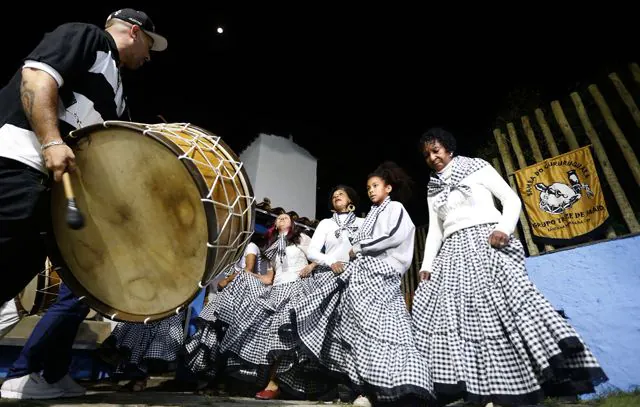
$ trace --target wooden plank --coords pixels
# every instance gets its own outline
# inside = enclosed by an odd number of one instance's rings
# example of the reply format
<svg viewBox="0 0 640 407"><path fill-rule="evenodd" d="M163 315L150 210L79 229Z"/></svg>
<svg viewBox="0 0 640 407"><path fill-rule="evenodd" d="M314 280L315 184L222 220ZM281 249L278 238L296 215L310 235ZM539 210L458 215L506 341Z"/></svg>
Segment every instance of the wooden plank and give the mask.
<svg viewBox="0 0 640 407"><path fill-rule="evenodd" d="M562 132L566 139L570 150L574 150L580 148L579 144L573 131L569 123L559 102L560 101L553 101L551 104L552 110L557 122L560 127Z"/></svg>
<svg viewBox="0 0 640 407"><path fill-rule="evenodd" d="M547 122L543 112L540 108L535 110L536 119L538 123L542 130L551 158L560 154L556 143L553 135Z"/></svg>
<svg viewBox="0 0 640 407"><path fill-rule="evenodd" d="M636 155L621 129L617 123L608 105L596 84L591 84L588 89L595 101L609 129L613 135L625 158L633 176L636 181L637 185L640 185L640 163Z"/></svg>
<svg viewBox="0 0 640 407"><path fill-rule="evenodd" d="M611 80L619 95L627 107L636 125L640 128L640 112L632 96L629 92L624 84L621 80L616 73L612 73L608 76Z"/></svg>
<svg viewBox="0 0 640 407"><path fill-rule="evenodd" d="M608 183L619 206L623 217L632 234L640 231L640 225L630 204L624 192L612 167L605 150L596 131L593 127L580 96L577 92L572 92L571 98L575 106L583 126L596 154Z"/></svg>

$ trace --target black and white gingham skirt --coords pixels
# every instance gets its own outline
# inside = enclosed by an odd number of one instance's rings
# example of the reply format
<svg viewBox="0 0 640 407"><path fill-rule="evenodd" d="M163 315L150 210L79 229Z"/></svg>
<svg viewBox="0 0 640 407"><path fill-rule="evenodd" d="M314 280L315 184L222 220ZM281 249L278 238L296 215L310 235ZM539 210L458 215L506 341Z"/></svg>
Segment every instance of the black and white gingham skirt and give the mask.
<svg viewBox="0 0 640 407"><path fill-rule="evenodd" d="M492 402L509 405L536 404L546 396L572 395L593 392L594 386L606 381L607 377L590 351L576 332L535 287L529 279L525 268L524 251L519 240L512 237L508 246L498 250L489 245L488 238L494 227L491 223L458 230L445 240L433 264L433 273L430 280L421 282L415 296L412 313L416 334L416 344L427 359L432 372L436 395L442 400L464 398L468 401L478 403Z"/></svg>
<svg viewBox="0 0 640 407"><path fill-rule="evenodd" d="M185 312L183 311L178 314L164 319L146 324L142 323L121 322L116 325L111 334L103 343L102 347L115 349L121 356L121 360L113 373L114 378L144 376L153 373L161 373L175 370L179 352L183 343Z"/></svg>
<svg viewBox="0 0 640 407"><path fill-rule="evenodd" d="M395 271L385 262L372 257L362 256L350 263L344 272L336 278L326 277L325 284L320 286L307 300L294 308L297 332L305 346L323 365L331 370L344 372L358 391L377 401L392 402L408 397L421 398L429 401L433 400L431 379L426 360L418 351L415 345L410 316L401 292L401 275Z"/></svg>
<svg viewBox="0 0 640 407"><path fill-rule="evenodd" d="M345 280L335 275L329 267L319 267L312 277L306 281L306 295L302 296L293 304L291 312L294 332L300 342L302 353L308 356L309 364L317 364L329 374L340 379L344 379L345 373L343 368L344 356L344 344L338 328L340 317L340 300L346 284Z"/></svg>
<svg viewBox="0 0 640 407"><path fill-rule="evenodd" d="M219 356L219 344L225 333L228 326L234 320L237 310L242 306L243 302L258 296L268 288L256 278L246 272L239 272L235 278L225 288L214 295L212 299L203 309L196 320L196 332L186 340L182 350L183 358L186 368L196 375L207 380L212 380L223 366Z"/></svg>
<svg viewBox="0 0 640 407"><path fill-rule="evenodd" d="M281 388L296 396L312 397L325 390L323 383L317 380L308 366L300 366L305 357L299 351L298 341L292 331L291 312L293 304L307 292L309 288L307 279L300 279L293 282L273 286L256 297L245 299L235 314L234 321L230 324L220 345L220 352L227 360L227 369L232 377L251 382L261 387L268 383L273 368L275 372L275 376Z"/></svg>

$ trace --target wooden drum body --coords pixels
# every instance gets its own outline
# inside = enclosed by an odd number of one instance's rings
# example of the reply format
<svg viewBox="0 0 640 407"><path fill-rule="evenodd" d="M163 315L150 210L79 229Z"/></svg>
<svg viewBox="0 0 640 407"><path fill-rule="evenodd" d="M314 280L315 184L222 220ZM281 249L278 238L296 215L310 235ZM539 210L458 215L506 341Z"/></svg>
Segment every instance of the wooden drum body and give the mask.
<svg viewBox="0 0 640 407"><path fill-rule="evenodd" d="M58 294L61 281L60 277L47 257L44 265L44 269L36 275L14 300L18 311L21 317L43 313L56 301Z"/></svg>

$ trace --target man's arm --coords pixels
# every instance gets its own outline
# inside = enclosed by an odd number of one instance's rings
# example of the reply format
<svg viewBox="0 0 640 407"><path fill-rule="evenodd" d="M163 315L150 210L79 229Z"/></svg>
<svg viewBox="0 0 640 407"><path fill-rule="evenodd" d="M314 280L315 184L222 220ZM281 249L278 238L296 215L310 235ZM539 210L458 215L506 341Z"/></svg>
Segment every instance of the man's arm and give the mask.
<svg viewBox="0 0 640 407"><path fill-rule="evenodd" d="M25 67L22 71L22 80L20 88L20 93L23 109L32 128L41 144L45 144L52 141L61 140L60 133L58 127L57 109L58 101L58 85L54 78L44 71Z"/></svg>
<svg viewBox="0 0 640 407"><path fill-rule="evenodd" d="M20 95L23 109L33 131L42 145L62 140L58 126L57 110L58 106L58 82L48 73L39 69L26 68L22 69L22 79L20 89ZM63 171L75 169L75 157L71 149L64 144L50 146L44 149L43 154L45 165L49 170L53 171L55 181L60 181Z"/></svg>

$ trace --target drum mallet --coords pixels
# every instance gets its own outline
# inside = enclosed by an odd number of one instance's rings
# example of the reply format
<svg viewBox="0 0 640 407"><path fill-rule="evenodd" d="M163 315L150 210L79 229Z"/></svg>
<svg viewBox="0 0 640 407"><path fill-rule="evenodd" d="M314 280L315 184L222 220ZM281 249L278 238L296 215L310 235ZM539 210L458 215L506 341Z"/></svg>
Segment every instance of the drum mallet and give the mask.
<svg viewBox="0 0 640 407"><path fill-rule="evenodd" d="M84 226L84 219L82 214L76 204L71 183L69 173L64 171L62 178L65 194L67 201L67 210L66 219L67 223L70 228L75 230L80 229Z"/></svg>

